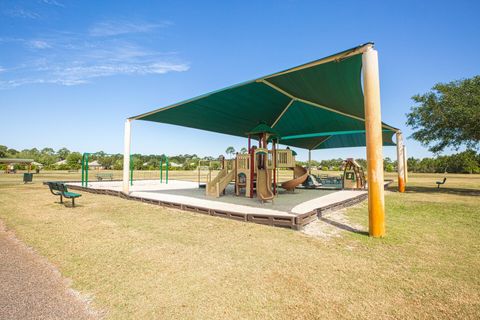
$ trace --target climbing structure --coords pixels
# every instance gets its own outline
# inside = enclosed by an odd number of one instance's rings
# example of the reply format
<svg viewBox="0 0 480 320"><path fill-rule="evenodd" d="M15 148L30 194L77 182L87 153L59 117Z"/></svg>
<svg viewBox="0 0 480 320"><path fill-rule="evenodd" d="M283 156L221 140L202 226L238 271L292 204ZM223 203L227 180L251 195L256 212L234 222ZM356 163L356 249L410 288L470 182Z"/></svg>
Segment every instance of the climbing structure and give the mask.
<svg viewBox="0 0 480 320"><path fill-rule="evenodd" d="M278 136L274 130L265 124L261 124L252 129L248 134L248 152L243 154L237 153L235 159L231 160L222 159L222 168L218 175L207 183L206 190L207 196L212 196L219 197L224 191L227 186L233 181L235 186L235 192L237 196L243 195L252 198L255 196L262 201L272 201L277 193L278 169L291 169L294 173L293 179L282 184L282 187L288 190L294 190L296 186L304 182L308 175L306 169L296 165L295 158L293 151L289 149L277 149ZM258 146L252 146L252 138L258 140ZM270 143L272 148L267 148Z"/></svg>
<svg viewBox="0 0 480 320"><path fill-rule="evenodd" d="M365 189L366 185L366 181L363 169L353 158L349 158L344 161L343 188L346 189Z"/></svg>

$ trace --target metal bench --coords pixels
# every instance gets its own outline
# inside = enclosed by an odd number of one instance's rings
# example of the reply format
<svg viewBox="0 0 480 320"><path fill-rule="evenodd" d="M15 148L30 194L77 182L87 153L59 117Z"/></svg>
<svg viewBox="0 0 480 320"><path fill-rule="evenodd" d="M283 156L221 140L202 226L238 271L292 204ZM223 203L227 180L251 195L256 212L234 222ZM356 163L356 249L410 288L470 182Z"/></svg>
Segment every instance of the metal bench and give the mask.
<svg viewBox="0 0 480 320"><path fill-rule="evenodd" d="M51 192L53 194L57 196L60 196L60 203L63 203L63 197L67 198L72 200L72 207L76 206L75 205L75 198L77 198L81 196L81 194L73 193L74 192L69 192L65 184L61 182L47 182L46 184L48 185Z"/></svg>
<svg viewBox="0 0 480 320"><path fill-rule="evenodd" d="M98 181L102 181L106 179L113 180L113 173L100 173L96 174L96 177Z"/></svg>
<svg viewBox="0 0 480 320"><path fill-rule="evenodd" d="M446 184L445 183L447 179L445 176L442 181L436 181L437 187L438 190L440 187L440 185Z"/></svg>

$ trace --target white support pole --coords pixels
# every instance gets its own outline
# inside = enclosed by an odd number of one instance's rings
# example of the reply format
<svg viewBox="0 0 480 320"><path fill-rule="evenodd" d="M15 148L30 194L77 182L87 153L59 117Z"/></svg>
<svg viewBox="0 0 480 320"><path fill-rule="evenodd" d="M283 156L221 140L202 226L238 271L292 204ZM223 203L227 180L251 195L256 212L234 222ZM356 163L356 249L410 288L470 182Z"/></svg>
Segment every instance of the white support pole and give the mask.
<svg viewBox="0 0 480 320"><path fill-rule="evenodd" d="M404 161L404 170L405 176L404 174L405 186L408 182L408 160L407 151L407 147L404 143L403 147L404 153L403 151Z"/></svg>
<svg viewBox="0 0 480 320"><path fill-rule="evenodd" d="M403 193L404 192L405 192L405 159L404 151L403 138L401 131L397 131L396 133L397 155L397 161L398 183L398 191Z"/></svg>
<svg viewBox="0 0 480 320"><path fill-rule="evenodd" d="M130 171L130 161L131 139L131 119L127 119L125 122L124 133L124 148L123 171L123 191L125 194L129 194L129 189L130 183L129 185Z"/></svg>
<svg viewBox="0 0 480 320"><path fill-rule="evenodd" d="M367 156L368 188L369 233L371 237L383 237L385 232L384 185L382 143L382 131L379 76L378 57L377 51L371 47L362 55L365 119L366 141Z"/></svg>

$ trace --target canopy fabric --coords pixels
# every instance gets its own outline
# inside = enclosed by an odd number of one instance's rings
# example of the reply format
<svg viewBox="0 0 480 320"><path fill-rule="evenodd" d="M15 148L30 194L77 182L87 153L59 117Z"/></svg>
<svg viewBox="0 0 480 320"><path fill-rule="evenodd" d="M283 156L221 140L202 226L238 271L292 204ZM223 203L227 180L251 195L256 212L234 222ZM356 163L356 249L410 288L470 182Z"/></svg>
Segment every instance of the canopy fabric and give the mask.
<svg viewBox="0 0 480 320"><path fill-rule="evenodd" d="M363 132L359 132L343 134L343 132L338 132L334 134L323 135L314 137L297 137L293 136L286 139L280 139L281 144L289 145L311 150L322 149L352 147L362 147L366 146L366 137L363 129ZM392 140L393 134L394 132L390 130L385 130L382 132L383 142L383 146L394 146L395 144Z"/></svg>
<svg viewBox="0 0 480 320"><path fill-rule="evenodd" d="M316 61L207 94L131 118L130 119L151 121L176 125L243 137L247 137L252 128L262 123L274 129L282 139L282 144L309 149L317 149L365 146L365 129L364 100L361 82L362 62L362 53L373 44L368 43ZM383 123L384 145L393 145L392 136L397 129ZM309 134L314 136L293 137Z"/></svg>

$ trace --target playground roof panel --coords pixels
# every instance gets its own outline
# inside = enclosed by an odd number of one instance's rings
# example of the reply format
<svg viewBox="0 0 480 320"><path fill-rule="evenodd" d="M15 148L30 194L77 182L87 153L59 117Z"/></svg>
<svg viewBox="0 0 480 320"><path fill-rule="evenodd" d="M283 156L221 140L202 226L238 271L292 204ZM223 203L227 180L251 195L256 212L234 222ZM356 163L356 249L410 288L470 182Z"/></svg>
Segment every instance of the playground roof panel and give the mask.
<svg viewBox="0 0 480 320"><path fill-rule="evenodd" d="M313 149L365 146L364 101L361 83L362 61L362 53L373 44L368 43L316 61L207 94L131 118L135 119L165 123L244 137L248 136L247 132L262 122L273 128L282 138L281 143L302 148ZM392 136L397 129L383 123L384 135L384 145L393 145Z"/></svg>

